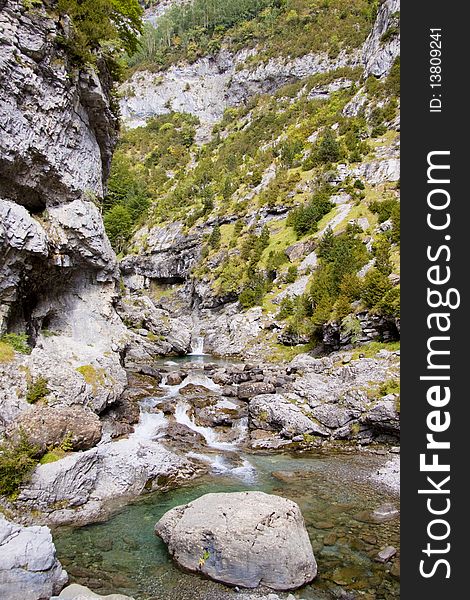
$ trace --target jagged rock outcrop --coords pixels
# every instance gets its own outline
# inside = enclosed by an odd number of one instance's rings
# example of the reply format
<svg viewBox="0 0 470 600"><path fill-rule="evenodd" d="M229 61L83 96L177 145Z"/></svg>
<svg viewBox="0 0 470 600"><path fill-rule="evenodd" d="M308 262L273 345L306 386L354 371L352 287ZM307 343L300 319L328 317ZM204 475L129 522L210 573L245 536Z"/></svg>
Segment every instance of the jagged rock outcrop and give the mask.
<svg viewBox="0 0 470 600"><path fill-rule="evenodd" d="M0 332L26 333L32 352L29 357L16 354L10 367L6 361L0 366L3 386L0 422L3 428L28 406L24 401L26 392L40 376L48 379L48 402L61 405L86 404L98 413L120 396L126 383L119 352L125 345L126 330L113 308L117 275L116 258L105 233L102 218L97 204L103 195L117 132L117 121L110 107L111 80L103 61L98 60L97 69L72 67L59 38L67 35L66 23L45 4L30 6L17 0L3 1L0 16L2 35L0 46L0 118L2 125L0 150Z"/></svg>
<svg viewBox="0 0 470 600"><path fill-rule="evenodd" d="M0 102L0 113L2 117L2 136L0 156L1 188L3 197L17 202L36 213L55 205L79 198L85 193L101 197L114 145L116 121L109 107L109 79L90 71L72 71L67 64L67 57L58 44L58 37L65 34L59 19L41 7L28 10L27 5L17 0L3 1L0 22L2 30L2 42L0 48L0 81L3 93Z"/></svg>
<svg viewBox="0 0 470 600"><path fill-rule="evenodd" d="M50 530L46 527L33 526L29 527L24 527L11 522L0 513L0 596L6 600L48 600L53 595L59 593L69 578L57 558Z"/></svg>
<svg viewBox="0 0 470 600"><path fill-rule="evenodd" d="M162 281L167 283L176 282L181 282L188 278L192 267L199 257L202 243L202 235L184 235L182 225L179 221L161 227L145 228L136 234L137 239L145 237L145 250L135 256L129 255L119 264L125 281L131 289L139 289L143 287L147 287L150 280ZM134 282L136 275L138 280Z"/></svg>
<svg viewBox="0 0 470 600"><path fill-rule="evenodd" d="M399 0L385 0L380 7L373 29L362 47L349 53L342 52L334 60L324 53L312 54L308 53L294 59L276 57L252 67L244 65L249 56L256 55L256 49L242 50L234 54L224 49L212 56L202 58L191 64L177 64L162 72L138 71L121 88L122 97L120 104L123 119L127 126L134 127L143 125L153 116L167 113L171 110L196 115L200 120L199 138L204 141L209 137L212 126L222 118L225 109L231 106L239 106L255 95L272 93L284 85L316 74L329 72L342 67L363 65L366 76L371 74L380 77L387 74L399 52ZM157 12L154 22L163 12Z"/></svg>
<svg viewBox="0 0 470 600"><path fill-rule="evenodd" d="M385 0L380 6L374 26L363 47L363 61L366 75L373 75L377 77L382 77L389 71L395 59L400 53L400 37L399 32L400 12L400 0Z"/></svg>
<svg viewBox="0 0 470 600"><path fill-rule="evenodd" d="M145 492L165 488L169 485L189 479L195 476L199 470L194 463L164 448L162 444L152 441L139 439L134 436L115 442L110 442L84 452L73 453L58 461L41 465L34 472L31 482L24 487L20 493L16 506L22 509L40 511L43 515L41 520L54 524L85 524L102 518L107 508L108 502L117 498L132 498Z"/></svg>
<svg viewBox="0 0 470 600"><path fill-rule="evenodd" d="M399 359L396 353L382 350L373 358L355 358L349 353L336 353L324 358L315 358L306 354L299 354L289 365L288 370L295 374L286 379L282 391L275 394L261 393L250 400L249 407L252 447L259 447L265 445L266 436L259 432L270 432L275 435L274 441L290 440L296 442L331 440L351 439L363 445L373 442L396 442L399 438L400 427L399 388L398 382L399 368Z"/></svg>
<svg viewBox="0 0 470 600"><path fill-rule="evenodd" d="M155 526L155 531L168 545L169 552L182 567L222 582L247 588L255 588L262 585L277 590L288 590L297 588L309 582L316 576L317 566L302 515L297 504L281 497L258 492L207 494L186 505L176 507L166 513Z"/></svg>

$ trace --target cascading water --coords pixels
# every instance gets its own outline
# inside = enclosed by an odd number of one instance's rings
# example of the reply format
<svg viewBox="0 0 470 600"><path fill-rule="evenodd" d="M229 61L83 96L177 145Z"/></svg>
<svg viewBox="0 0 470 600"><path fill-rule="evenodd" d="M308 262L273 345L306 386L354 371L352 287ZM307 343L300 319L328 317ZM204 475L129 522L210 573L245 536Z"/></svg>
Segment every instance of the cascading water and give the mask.
<svg viewBox="0 0 470 600"><path fill-rule="evenodd" d="M235 463L235 464L226 457L216 454L211 455L193 452L189 452L187 456L208 464L209 464L213 473L217 474L234 476L248 483L254 483L256 480L256 468L246 459L242 459L240 464Z"/></svg>
<svg viewBox="0 0 470 600"><path fill-rule="evenodd" d="M229 451L235 451L237 448L237 444L232 442L233 443L219 441L217 433L210 427L205 427L197 425L189 414L190 407L188 403L184 401L179 401L176 407L175 414L176 421L203 436L208 446L215 449Z"/></svg>
<svg viewBox="0 0 470 600"><path fill-rule="evenodd" d="M188 356L205 356L204 349L204 336L199 335L197 336L193 336L191 342L191 351Z"/></svg>
<svg viewBox="0 0 470 600"><path fill-rule="evenodd" d="M133 438L144 441L154 441L164 436L164 431L168 424L168 421L163 412L160 411L156 412L154 410L158 402L158 398L147 398L140 402L140 416L138 424L134 428Z"/></svg>

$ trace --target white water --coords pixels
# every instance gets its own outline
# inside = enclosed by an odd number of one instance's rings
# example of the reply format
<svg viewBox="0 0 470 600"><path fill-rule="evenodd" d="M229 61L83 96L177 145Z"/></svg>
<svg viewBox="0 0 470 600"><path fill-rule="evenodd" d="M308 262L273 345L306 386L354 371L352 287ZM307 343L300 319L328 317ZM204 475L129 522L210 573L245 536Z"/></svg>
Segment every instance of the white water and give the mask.
<svg viewBox="0 0 470 600"><path fill-rule="evenodd" d="M204 336L196 336L191 338L191 351L188 356L203 356L205 355L204 350Z"/></svg>
<svg viewBox="0 0 470 600"><path fill-rule="evenodd" d="M247 429L247 419L240 419L232 426L232 430L237 431L237 437L234 442L226 442L220 441L217 432L213 429L215 428L200 426L195 423L193 418L189 415L190 405L184 401L179 401L175 410L175 418L177 422L184 425L203 436L208 446L215 449L232 452L238 449L238 445L245 437Z"/></svg>
<svg viewBox="0 0 470 600"><path fill-rule="evenodd" d="M219 455L210 455L193 452L189 452L187 456L206 463L210 465L212 471L217 474L229 474L241 479L246 482L254 482L256 479L256 469L248 460L242 459L241 465L234 467L226 457Z"/></svg>
<svg viewBox="0 0 470 600"><path fill-rule="evenodd" d="M208 447L219 451L231 453L227 456L220 454L206 454L190 452L186 456L194 458L208 464L213 472L217 474L234 476L246 482L253 482L256 478L256 470L248 460L239 458L236 452L248 433L248 418L241 418L234 422L231 430L233 442L221 441L219 434L214 428L199 426L190 415L191 405L182 398L177 401L174 417L177 422L202 435ZM162 381L161 386L167 393L162 397L150 397L143 399L140 403L140 418L131 437L140 441L151 442L156 442L165 435L165 430L169 422L164 413L158 409L158 404L165 399L177 397L181 389L188 385L202 386L211 391L220 394L222 388L203 373L199 372L191 372L180 384L173 386L166 384L166 378ZM220 408L235 408L238 406L228 399L220 399L216 406Z"/></svg>
<svg viewBox="0 0 470 600"><path fill-rule="evenodd" d="M139 421L135 427L134 432L131 437L143 441L154 441L164 436L164 431L168 424L168 420L162 411L154 412L154 410L159 401L159 398L148 397L140 402L140 416Z"/></svg>
<svg viewBox="0 0 470 600"><path fill-rule="evenodd" d="M218 441L218 434L210 427L205 427L197 425L189 415L190 405L184 401L179 401L175 410L175 418L177 422L184 425L203 436L208 446L219 450L232 451L236 450L236 445L232 443Z"/></svg>

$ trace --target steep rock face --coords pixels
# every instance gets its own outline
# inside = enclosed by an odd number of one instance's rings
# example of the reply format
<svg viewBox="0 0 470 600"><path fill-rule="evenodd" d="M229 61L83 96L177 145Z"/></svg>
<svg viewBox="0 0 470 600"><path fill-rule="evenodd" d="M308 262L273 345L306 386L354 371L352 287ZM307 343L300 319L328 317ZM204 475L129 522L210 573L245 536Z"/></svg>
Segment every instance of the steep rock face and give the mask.
<svg viewBox="0 0 470 600"><path fill-rule="evenodd" d="M400 38L398 28L399 22L400 0L385 0L380 6L378 14L373 28L364 45L363 52L363 61L366 74L381 77L387 73L391 67L395 59L400 54Z"/></svg>
<svg viewBox="0 0 470 600"><path fill-rule="evenodd" d="M121 263L120 267L125 280L130 275L137 275L143 278L144 285L149 280L160 280L168 282L177 282L188 278L191 268L197 260L201 251L202 235L196 234L187 236L183 232L183 225L179 222L175 222L166 226L149 229L145 228L136 235L145 235L147 250L136 256L127 256ZM129 285L132 289L132 279Z"/></svg>
<svg viewBox="0 0 470 600"><path fill-rule="evenodd" d="M366 75L370 74L381 77L387 74L399 52L399 34L395 30L399 21L399 0L386 0L381 5L373 29L362 47L350 53L343 52L333 60L323 53L315 54L308 53L293 60L283 57L276 57L253 68L244 66L246 59L255 54L257 49L233 53L223 49L215 55L202 58L191 64L179 64L161 72L138 71L121 88L122 97L120 105L124 122L129 128L143 125L153 116L167 113L171 110L192 114L200 119L199 139L206 140L210 135L211 127L221 119L226 108L243 104L250 98L259 94L272 93L284 85L313 75L327 72L344 67L364 66ZM165 11L166 3L155 12L151 20L155 23ZM389 38L384 37L389 31Z"/></svg>
<svg viewBox="0 0 470 600"><path fill-rule="evenodd" d="M102 197L103 182L107 175L114 142L115 120L110 110L107 93L109 82L92 72L72 73L67 66L67 58L57 45L57 37L64 34L59 22L42 10L29 11L18 0L8 0L1 9L0 22L2 30L2 42L0 48L0 84L3 92L0 102L0 113L2 117L2 134L0 162L2 195L25 206L30 210L36 211L80 197L85 192Z"/></svg>
<svg viewBox="0 0 470 600"><path fill-rule="evenodd" d="M33 352L27 359L16 354L11 368L7 362L1 365L4 388L1 421L4 426L27 406L24 400L27 389L40 377L47 376L50 403L88 404L98 413L120 396L126 381L119 355L125 336L125 328L113 308L117 272L115 255L106 236L100 211L96 203L102 198L116 136L117 122L110 108L110 77L99 60L97 70L72 68L59 42L60 36L67 35L67 24L43 6L28 9L26 4L17 0L2 2L0 21L2 36L0 44L0 120L2 124L0 149L0 332L26 333ZM20 375L14 369L22 364Z"/></svg>

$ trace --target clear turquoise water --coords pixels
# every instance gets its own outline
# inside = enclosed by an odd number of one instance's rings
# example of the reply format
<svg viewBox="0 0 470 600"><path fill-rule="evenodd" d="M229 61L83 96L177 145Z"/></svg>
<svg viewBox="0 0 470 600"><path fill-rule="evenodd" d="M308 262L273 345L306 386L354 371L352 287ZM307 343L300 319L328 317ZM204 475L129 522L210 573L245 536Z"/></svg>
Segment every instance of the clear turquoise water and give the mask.
<svg viewBox="0 0 470 600"><path fill-rule="evenodd" d="M240 596L227 587L181 571L171 561L164 545L153 533L154 524L168 509L210 492L256 489L290 498L299 504L305 519L318 564L319 575L312 584L295 593L295 597L309 600L338 597L340 590L359 593L358 598L391 600L399 597L399 580L389 572L391 566L378 563L372 559L385 545L399 545L399 522L395 520L380 524L370 523L365 515L385 502L391 502L398 507L398 499L368 483L365 475L383 465L384 457L360 453L355 454L245 455L256 469L256 479L246 482L225 476L209 475L187 486L164 493L152 494L125 508L107 522L76 529L62 529L55 534L58 556L71 575L71 580L88 586L101 594L116 592L130 595L139 600L227 600ZM302 473L296 480L285 483L272 476L272 471L293 471Z"/></svg>

